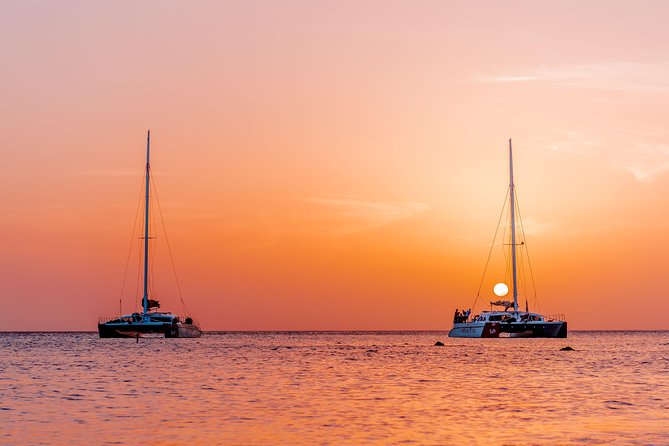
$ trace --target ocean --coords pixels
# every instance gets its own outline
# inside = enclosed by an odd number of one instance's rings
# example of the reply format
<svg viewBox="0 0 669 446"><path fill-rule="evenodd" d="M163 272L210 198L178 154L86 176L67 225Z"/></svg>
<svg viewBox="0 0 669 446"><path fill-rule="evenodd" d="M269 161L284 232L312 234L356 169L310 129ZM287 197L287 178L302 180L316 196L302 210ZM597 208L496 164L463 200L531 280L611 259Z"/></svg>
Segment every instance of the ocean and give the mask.
<svg viewBox="0 0 669 446"><path fill-rule="evenodd" d="M449 339L446 332L211 332L198 339L101 339L94 333L0 333L0 445L301 445L415 444L420 445L586 445L598 444L669 445L669 332L571 332L568 339ZM576 351L560 351L569 344Z"/></svg>

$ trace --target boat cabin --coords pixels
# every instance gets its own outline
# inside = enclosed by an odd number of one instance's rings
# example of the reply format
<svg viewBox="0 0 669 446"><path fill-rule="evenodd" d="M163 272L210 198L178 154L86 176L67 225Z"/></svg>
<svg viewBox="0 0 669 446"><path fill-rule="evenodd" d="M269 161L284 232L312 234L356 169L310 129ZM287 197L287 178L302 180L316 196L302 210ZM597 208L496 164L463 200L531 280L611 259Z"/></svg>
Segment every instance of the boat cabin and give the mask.
<svg viewBox="0 0 669 446"><path fill-rule="evenodd" d="M107 324L130 324L144 322L164 323L171 324L176 324L180 322L180 320L178 316L171 313L163 312L150 312L143 316L141 313L135 313L128 315L123 315L118 318L106 321Z"/></svg>
<svg viewBox="0 0 669 446"><path fill-rule="evenodd" d="M479 315L475 315L472 320L474 322L544 322L544 319L542 315L536 313L503 311L484 311Z"/></svg>

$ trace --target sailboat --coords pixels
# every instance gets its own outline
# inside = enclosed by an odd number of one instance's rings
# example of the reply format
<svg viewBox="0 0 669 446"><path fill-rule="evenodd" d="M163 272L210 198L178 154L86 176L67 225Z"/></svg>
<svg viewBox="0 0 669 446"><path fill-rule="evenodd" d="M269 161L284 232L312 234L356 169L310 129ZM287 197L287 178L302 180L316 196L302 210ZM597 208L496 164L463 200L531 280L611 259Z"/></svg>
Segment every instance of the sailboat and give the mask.
<svg viewBox="0 0 669 446"><path fill-rule="evenodd" d="M150 170L150 129L147 133L145 182L145 203L143 247L144 251L143 260L143 288L142 311L111 318L101 318L98 322L98 329L100 338L112 338L143 337L147 336L171 338L193 338L200 337L202 333L198 323L189 316L182 318L169 312L158 311L160 305L158 301L149 297L149 252Z"/></svg>
<svg viewBox="0 0 669 446"><path fill-rule="evenodd" d="M494 292L499 299L490 302L491 311L482 311L478 314L471 315L471 310L455 311L453 326L449 333L449 337L490 338L511 337L526 337L567 338L567 324L564 315L545 316L539 313L529 312L526 300L525 311L520 311L518 305L518 269L517 246L524 246L526 242L517 243L516 224L516 199L513 170L513 157L512 142L509 138L509 157L510 179L509 188L510 212L510 241L513 301L500 299L508 294L509 288L503 281L495 285ZM493 307L503 307L503 310L493 310Z"/></svg>

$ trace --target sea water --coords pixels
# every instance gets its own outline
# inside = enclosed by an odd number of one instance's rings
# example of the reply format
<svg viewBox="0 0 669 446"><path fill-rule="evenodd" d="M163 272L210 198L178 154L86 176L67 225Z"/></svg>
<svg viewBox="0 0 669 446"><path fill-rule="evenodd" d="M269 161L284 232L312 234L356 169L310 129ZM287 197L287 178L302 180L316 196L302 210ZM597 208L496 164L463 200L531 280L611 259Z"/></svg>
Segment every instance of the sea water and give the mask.
<svg viewBox="0 0 669 446"><path fill-rule="evenodd" d="M198 339L99 339L95 333L0 333L0 445L58 444L79 445L105 444L190 445L229 444L415 444L454 445L669 444L669 332L571 332L568 339L449 339L444 332L243 332L234 333L208 333ZM560 351L569 344L576 351Z"/></svg>

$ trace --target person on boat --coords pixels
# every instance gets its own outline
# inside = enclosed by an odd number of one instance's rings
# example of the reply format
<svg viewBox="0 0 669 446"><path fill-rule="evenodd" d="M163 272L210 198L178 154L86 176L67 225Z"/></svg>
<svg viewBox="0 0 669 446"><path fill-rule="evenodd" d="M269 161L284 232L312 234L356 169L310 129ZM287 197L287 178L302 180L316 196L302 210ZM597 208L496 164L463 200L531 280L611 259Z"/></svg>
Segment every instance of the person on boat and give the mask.
<svg viewBox="0 0 669 446"><path fill-rule="evenodd" d="M460 314L458 309L456 308L454 315L454 323L457 323L459 320Z"/></svg>

